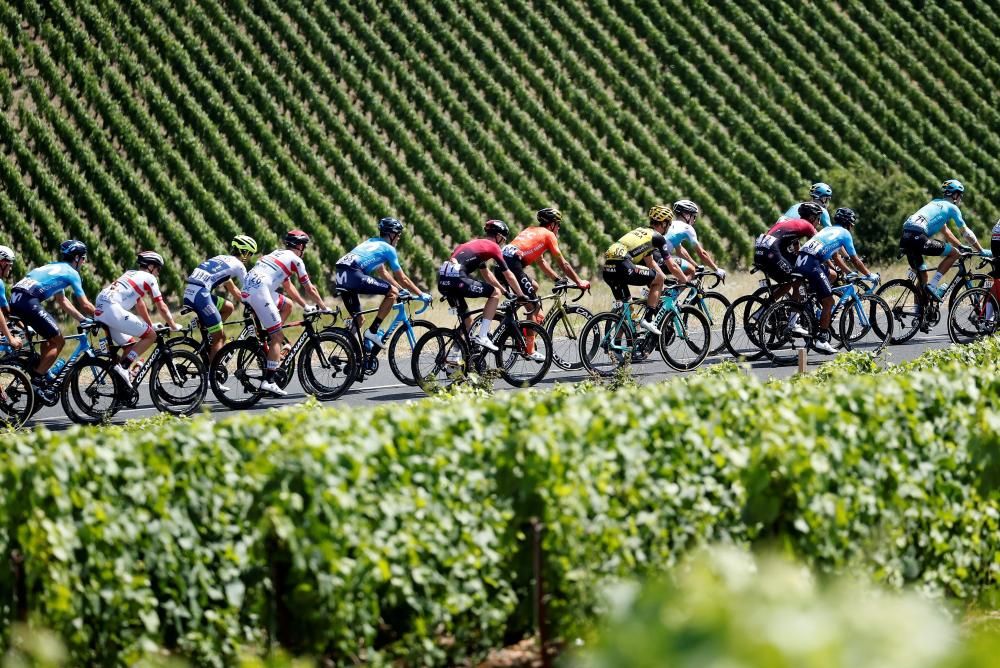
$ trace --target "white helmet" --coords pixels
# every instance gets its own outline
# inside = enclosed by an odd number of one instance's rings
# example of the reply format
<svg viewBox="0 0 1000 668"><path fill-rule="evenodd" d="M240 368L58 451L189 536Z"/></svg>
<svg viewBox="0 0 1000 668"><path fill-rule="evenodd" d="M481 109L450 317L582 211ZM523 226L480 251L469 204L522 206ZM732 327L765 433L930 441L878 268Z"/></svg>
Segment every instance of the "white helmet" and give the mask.
<svg viewBox="0 0 1000 668"><path fill-rule="evenodd" d="M15 252L9 247L0 245L0 261L8 261L13 262L15 259Z"/></svg>
<svg viewBox="0 0 1000 668"><path fill-rule="evenodd" d="M160 268L164 267L164 261L161 255L152 251L143 251L137 254L137 265L141 267L150 264L152 264Z"/></svg>

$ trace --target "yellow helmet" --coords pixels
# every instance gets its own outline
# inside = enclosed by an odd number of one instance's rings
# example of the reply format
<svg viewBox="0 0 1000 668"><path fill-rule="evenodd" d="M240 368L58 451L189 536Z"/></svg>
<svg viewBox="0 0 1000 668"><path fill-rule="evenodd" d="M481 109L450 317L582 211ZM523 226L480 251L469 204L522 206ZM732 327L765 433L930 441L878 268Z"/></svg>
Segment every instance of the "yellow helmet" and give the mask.
<svg viewBox="0 0 1000 668"><path fill-rule="evenodd" d="M648 217L651 222L666 224L670 222L673 218L673 213L671 209L664 205L655 205L648 211Z"/></svg>

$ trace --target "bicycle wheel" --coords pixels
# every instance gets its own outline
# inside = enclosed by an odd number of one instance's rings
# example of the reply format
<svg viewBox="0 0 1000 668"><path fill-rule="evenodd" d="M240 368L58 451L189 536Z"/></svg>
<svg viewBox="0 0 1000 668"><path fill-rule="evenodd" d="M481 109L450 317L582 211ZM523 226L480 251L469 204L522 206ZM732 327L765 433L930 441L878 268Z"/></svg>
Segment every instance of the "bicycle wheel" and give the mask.
<svg viewBox="0 0 1000 668"><path fill-rule="evenodd" d="M581 331L579 346L581 361L585 369L592 374L604 377L610 376L622 366L630 362L636 337L635 333L619 313L600 313L590 318Z"/></svg>
<svg viewBox="0 0 1000 668"><path fill-rule="evenodd" d="M494 354L496 366L504 380L512 386L521 388L534 386L544 378L550 368L553 358L551 342L547 333L541 325L532 321L524 320L519 322L517 329L509 327L495 343L499 350ZM532 334L533 336L533 351L541 354L542 360L536 361L528 357Z"/></svg>
<svg viewBox="0 0 1000 668"><path fill-rule="evenodd" d="M753 361L763 356L764 352L758 342L756 331L760 316L767 305L767 301L754 295L745 295L732 302L723 317L721 331L724 346L733 357Z"/></svg>
<svg viewBox="0 0 1000 668"><path fill-rule="evenodd" d="M722 353L726 348L725 338L723 334L723 323L724 317L731 304L730 300L720 293L716 292L705 292L700 298L696 299L688 305L696 307L705 315L708 322L711 334L711 339L715 344L708 354L715 355Z"/></svg>
<svg viewBox="0 0 1000 668"><path fill-rule="evenodd" d="M96 356L83 356L74 366L64 381L60 396L63 408L67 416L77 424L93 425L108 421L119 409L119 396L123 396L125 389L112 368L114 362L107 358Z"/></svg>
<svg viewBox="0 0 1000 668"><path fill-rule="evenodd" d="M776 365L786 365L795 363L798 355L797 349L805 345L805 340L792 334L791 328L797 324L807 331L815 331L813 324L814 319L806 306L791 300L783 300L770 304L761 317L758 327L758 338L768 358Z"/></svg>
<svg viewBox="0 0 1000 668"><path fill-rule="evenodd" d="M171 349L178 348L190 351L198 355L207 370L209 364L208 353L210 345L209 342L202 342L190 336L182 336L168 338L165 343L166 348Z"/></svg>
<svg viewBox="0 0 1000 668"><path fill-rule="evenodd" d="M0 368L0 427L16 429L24 425L33 413L35 397L28 374L18 367L3 364Z"/></svg>
<svg viewBox="0 0 1000 668"><path fill-rule="evenodd" d="M891 340L893 325L892 313L887 303L876 295L864 294L857 296L857 301L845 304L838 320L838 338L846 350L858 350L875 354L881 353Z"/></svg>
<svg viewBox="0 0 1000 668"><path fill-rule="evenodd" d="M961 293L950 310L947 323L949 336L954 343L969 343L995 333L1000 316L998 303L989 288L972 288Z"/></svg>
<svg viewBox="0 0 1000 668"><path fill-rule="evenodd" d="M441 328L435 328L425 334L419 339L414 347L411 363L411 372L417 384L427 393L431 394L444 390L464 378L469 361L469 351L460 333L456 330Z"/></svg>
<svg viewBox="0 0 1000 668"><path fill-rule="evenodd" d="M670 310L660 327L659 348L664 361L671 367L679 371L687 371L698 368L710 352L712 333L708 318L700 308L693 306L681 307L679 316Z"/></svg>
<svg viewBox="0 0 1000 668"><path fill-rule="evenodd" d="M164 348L150 369L149 391L153 403L159 411L175 415L191 415L200 407L206 395L209 383L207 373L200 356L186 347Z"/></svg>
<svg viewBox="0 0 1000 668"><path fill-rule="evenodd" d="M960 281L953 281L949 290L948 309L951 310L959 296L968 289L979 288L987 288L991 286L992 279L988 274L978 273L972 273L967 275Z"/></svg>
<svg viewBox="0 0 1000 668"><path fill-rule="evenodd" d="M562 310L554 312L548 322L547 330L552 346L552 360L559 367L566 370L579 370L584 366L581 359L579 341L582 330L586 323L593 315L588 309L580 306L564 306Z"/></svg>
<svg viewBox="0 0 1000 668"><path fill-rule="evenodd" d="M209 382L213 393L219 402L231 409L246 409L257 403L263 394L260 389L266 368L266 360L259 341L255 339L243 339L229 342L222 348L213 360L209 370Z"/></svg>
<svg viewBox="0 0 1000 668"><path fill-rule="evenodd" d="M398 380L406 385L413 386L417 384L412 374L412 360L413 350L417 340L425 333L436 326L427 320L412 320L411 325L413 332L411 337L406 327L399 327L390 340L387 353L390 369Z"/></svg>
<svg viewBox="0 0 1000 668"><path fill-rule="evenodd" d="M322 400L333 400L344 394L354 382L357 372L358 361L350 341L340 334L331 332L320 332L310 341L306 343L297 360L297 372L304 390Z"/></svg>
<svg viewBox="0 0 1000 668"><path fill-rule="evenodd" d="M912 338L918 330L920 325L921 304L915 285L907 279L895 279L885 283L877 290L876 295L882 298L889 307L894 323L891 343L895 345L904 343Z"/></svg>

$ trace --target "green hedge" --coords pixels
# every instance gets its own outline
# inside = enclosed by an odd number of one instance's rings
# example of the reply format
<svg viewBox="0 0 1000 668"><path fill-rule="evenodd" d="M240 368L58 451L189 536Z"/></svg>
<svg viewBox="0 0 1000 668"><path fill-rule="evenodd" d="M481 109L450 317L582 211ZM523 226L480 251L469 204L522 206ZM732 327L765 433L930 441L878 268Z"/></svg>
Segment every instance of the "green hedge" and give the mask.
<svg viewBox="0 0 1000 668"><path fill-rule="evenodd" d="M606 579L662 572L703 543L775 544L822 571L863 571L891 587L908 586L969 600L995 591L1000 571L1000 494L989 484L995 474L1000 414L995 408L1000 343L989 342L930 354L932 369L917 361L902 371L843 371L867 363L855 355L820 377L773 384L718 370L674 382L610 392L593 386L421 402L372 410L309 406L213 422L203 419L54 434L41 430L9 439L0 459L0 544L23 555L22 570L0 569L0 624L22 617L60 633L77 663L129 662L159 646L190 657L198 664L230 664L242 645L263 648L278 642L294 653L323 656L342 666L359 661L446 665L531 632L532 575L524 528L533 516L544 522L545 583L553 632L569 639L587 630L601 604L598 585Z"/></svg>

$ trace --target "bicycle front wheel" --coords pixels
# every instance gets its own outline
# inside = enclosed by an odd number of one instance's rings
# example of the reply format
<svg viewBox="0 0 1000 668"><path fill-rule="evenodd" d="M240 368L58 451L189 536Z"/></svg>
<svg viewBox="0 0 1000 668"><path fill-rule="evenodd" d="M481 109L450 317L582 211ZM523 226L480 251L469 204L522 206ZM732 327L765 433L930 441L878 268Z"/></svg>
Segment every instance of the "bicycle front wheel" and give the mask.
<svg viewBox="0 0 1000 668"><path fill-rule="evenodd" d="M186 347L164 348L150 369L149 391L152 401L159 411L174 415L191 415L200 407L206 395L209 383L207 373L200 356Z"/></svg>
<svg viewBox="0 0 1000 668"><path fill-rule="evenodd" d="M340 334L327 331L317 334L303 349L297 361L299 378L304 390L322 400L333 400L344 394L353 383L357 373L357 360L352 343Z"/></svg>
<svg viewBox="0 0 1000 668"><path fill-rule="evenodd" d="M845 305L838 319L838 337L845 350L857 350L877 354L881 353L891 340L894 325L891 310L886 301L876 295L865 294L857 296L855 300Z"/></svg>
<svg viewBox="0 0 1000 668"><path fill-rule="evenodd" d="M619 368L631 362L636 335L626 322L622 314L610 313L601 313L591 317L581 331L579 345L579 353L583 367L590 373L603 377L612 376Z"/></svg>
<svg viewBox="0 0 1000 668"><path fill-rule="evenodd" d="M700 366L709 353L711 345L711 328L707 317L700 308L693 306L686 306L680 309L679 317L676 312L668 311L667 316L660 327L659 345L661 356L668 365L678 371L690 371Z"/></svg>
<svg viewBox="0 0 1000 668"><path fill-rule="evenodd" d="M711 340L714 344L708 355L717 355L726 350L726 344L723 332L723 320L731 304L728 298L717 292L706 292L701 297L696 299L689 305L698 308L706 317L711 334Z"/></svg>
<svg viewBox="0 0 1000 668"><path fill-rule="evenodd" d="M220 403L230 409L241 410L255 405L262 397L261 387L266 369L266 360L259 341L255 339L245 339L232 341L223 346L213 360L209 369L209 382L213 393Z"/></svg>
<svg viewBox="0 0 1000 668"><path fill-rule="evenodd" d="M897 279L886 282L875 293L884 300L889 307L894 324L891 339L893 345L901 344L911 339L919 329L921 322L922 302L913 283L903 279Z"/></svg>
<svg viewBox="0 0 1000 668"><path fill-rule="evenodd" d="M768 358L776 365L787 365L796 363L798 354L797 349L805 345L805 340L793 334L792 329L798 326L807 331L814 331L813 320L808 308L800 303L790 300L782 300L771 304L760 318L757 336Z"/></svg>
<svg viewBox="0 0 1000 668"><path fill-rule="evenodd" d="M515 387L530 387L538 383L545 377L551 365L553 357L551 341L545 329L537 323L525 320L518 323L516 329L509 327L495 343L499 349L495 354L496 365L503 379L509 384Z"/></svg>
<svg viewBox="0 0 1000 668"><path fill-rule="evenodd" d="M469 351L460 333L456 330L436 328L422 335L414 347L411 363L411 372L416 382L427 394L433 394L447 389L465 377L469 362Z"/></svg>
<svg viewBox="0 0 1000 668"><path fill-rule="evenodd" d="M1000 318L998 303L996 299L988 288L974 288L963 291L956 299L948 315L948 328L949 336L954 343L969 343L993 334L997 331L998 318Z"/></svg>
<svg viewBox="0 0 1000 668"><path fill-rule="evenodd" d="M388 350L388 359L391 370L397 379L406 385L413 386L417 384L412 374L412 363L413 351L417 340L427 332L434 329L435 325L428 320L411 320L412 333L404 326L397 329L389 343Z"/></svg>
<svg viewBox="0 0 1000 668"><path fill-rule="evenodd" d="M20 368L3 364L0 368L0 427L16 429L23 426L33 413L34 405L34 392L28 375Z"/></svg>
<svg viewBox="0 0 1000 668"><path fill-rule="evenodd" d="M547 330L552 346L552 358L554 363L561 368L567 370L578 370L583 368L579 345L580 335L588 320L592 317L592 313L586 308L579 306L564 306L562 310L554 312L547 325Z"/></svg>
<svg viewBox="0 0 1000 668"><path fill-rule="evenodd" d="M735 300L726 311L722 321L721 333L725 347L734 358L752 361L759 359L765 354L758 343L757 334L757 327L759 319L767 305L766 301L754 295L745 295Z"/></svg>
<svg viewBox="0 0 1000 668"><path fill-rule="evenodd" d="M119 407L118 395L125 392L124 386L119 391L119 386L123 384L112 369L114 362L105 357L93 356L83 356L74 366L64 381L60 397L65 414L76 424L93 425L108 421L117 411Z"/></svg>

